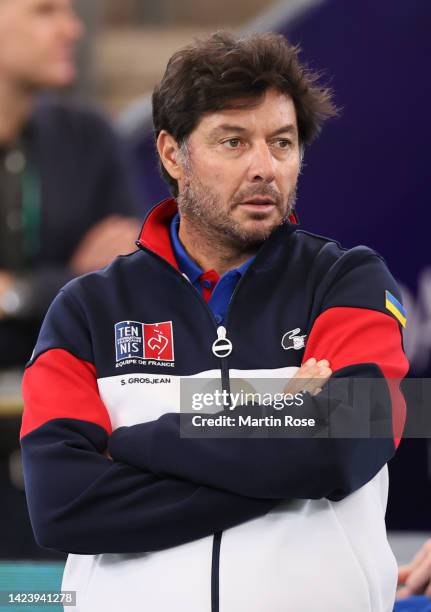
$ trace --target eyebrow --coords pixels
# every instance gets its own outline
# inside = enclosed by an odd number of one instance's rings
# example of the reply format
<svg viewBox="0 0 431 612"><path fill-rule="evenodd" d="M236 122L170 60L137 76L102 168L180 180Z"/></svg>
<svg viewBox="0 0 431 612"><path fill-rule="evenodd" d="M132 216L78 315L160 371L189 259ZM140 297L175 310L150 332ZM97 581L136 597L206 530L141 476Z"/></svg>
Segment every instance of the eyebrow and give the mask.
<svg viewBox="0 0 431 612"><path fill-rule="evenodd" d="M248 132L247 128L238 125L230 124L221 124L212 130L209 134L210 138L216 136L220 133L227 132L231 132L246 133ZM287 133L296 134L297 130L293 124L288 124L279 128L270 134L269 136L272 137L279 135L283 133Z"/></svg>
<svg viewBox="0 0 431 612"><path fill-rule="evenodd" d="M288 124L274 131L270 136L276 136L283 133L287 133L296 134L297 130L296 126L292 124Z"/></svg>

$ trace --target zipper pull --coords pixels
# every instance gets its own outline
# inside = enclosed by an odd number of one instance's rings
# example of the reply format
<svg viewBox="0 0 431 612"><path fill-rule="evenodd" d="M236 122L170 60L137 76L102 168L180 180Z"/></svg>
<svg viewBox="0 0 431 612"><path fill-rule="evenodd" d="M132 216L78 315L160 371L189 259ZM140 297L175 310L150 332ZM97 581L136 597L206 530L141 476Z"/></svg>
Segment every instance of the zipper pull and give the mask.
<svg viewBox="0 0 431 612"><path fill-rule="evenodd" d="M226 328L223 326L219 326L217 329L217 339L213 342L212 347L213 354L218 357L224 358L228 356L232 353L233 346L230 340L226 336Z"/></svg>

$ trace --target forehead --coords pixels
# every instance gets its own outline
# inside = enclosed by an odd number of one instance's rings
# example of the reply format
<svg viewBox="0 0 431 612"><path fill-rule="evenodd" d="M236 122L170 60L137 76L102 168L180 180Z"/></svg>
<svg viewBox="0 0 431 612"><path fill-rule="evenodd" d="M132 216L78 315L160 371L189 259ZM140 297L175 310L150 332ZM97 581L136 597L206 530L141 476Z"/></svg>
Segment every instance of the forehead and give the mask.
<svg viewBox="0 0 431 612"><path fill-rule="evenodd" d="M216 133L218 129L226 131L226 126L230 125L240 127L250 133L267 132L272 133L287 125L293 126L297 132L297 121L295 107L292 98L288 95L272 89L265 91L264 96L248 106L246 99L232 100L232 105L241 104L241 108L230 108L206 113L201 119L194 131L207 135L211 133Z"/></svg>

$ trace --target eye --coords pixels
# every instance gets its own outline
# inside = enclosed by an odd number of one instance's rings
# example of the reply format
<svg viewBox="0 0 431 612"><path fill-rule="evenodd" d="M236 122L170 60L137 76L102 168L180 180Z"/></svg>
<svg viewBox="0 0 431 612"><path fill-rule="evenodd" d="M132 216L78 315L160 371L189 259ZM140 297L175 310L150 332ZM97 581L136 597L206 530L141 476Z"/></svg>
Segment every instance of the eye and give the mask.
<svg viewBox="0 0 431 612"><path fill-rule="evenodd" d="M231 138L223 142L223 145L230 149L238 149L240 144L241 144L241 140L238 138Z"/></svg>
<svg viewBox="0 0 431 612"><path fill-rule="evenodd" d="M287 149L290 147L291 143L291 141L287 139L278 139L274 144L280 149Z"/></svg>

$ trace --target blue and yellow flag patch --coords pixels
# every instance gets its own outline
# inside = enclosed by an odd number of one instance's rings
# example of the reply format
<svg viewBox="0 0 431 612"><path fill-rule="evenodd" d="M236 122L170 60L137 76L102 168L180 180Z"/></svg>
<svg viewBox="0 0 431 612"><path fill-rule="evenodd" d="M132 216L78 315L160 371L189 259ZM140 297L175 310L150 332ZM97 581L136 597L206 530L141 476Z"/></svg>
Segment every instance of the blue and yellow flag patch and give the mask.
<svg viewBox="0 0 431 612"><path fill-rule="evenodd" d="M390 311L404 328L406 325L407 319L407 315L406 311L401 303L387 290L385 292L385 303L386 309Z"/></svg>

